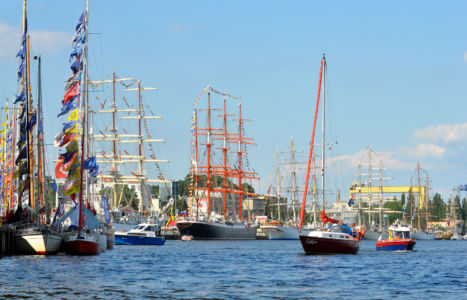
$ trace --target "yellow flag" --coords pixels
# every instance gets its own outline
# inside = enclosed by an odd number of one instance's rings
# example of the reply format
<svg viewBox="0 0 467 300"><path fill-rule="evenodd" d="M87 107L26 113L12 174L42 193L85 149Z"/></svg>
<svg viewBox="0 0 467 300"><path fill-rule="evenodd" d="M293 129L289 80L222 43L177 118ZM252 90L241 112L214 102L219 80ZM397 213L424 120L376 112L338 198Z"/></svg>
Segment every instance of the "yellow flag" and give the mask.
<svg viewBox="0 0 467 300"><path fill-rule="evenodd" d="M72 112L67 119L67 120L72 121L77 121L78 119L78 109L73 110Z"/></svg>
<svg viewBox="0 0 467 300"><path fill-rule="evenodd" d="M5 108L5 112L9 111L8 110L8 103Z"/></svg>
<svg viewBox="0 0 467 300"><path fill-rule="evenodd" d="M74 133L78 132L77 131L78 126L76 125L79 123L77 123L70 128L65 131L65 134Z"/></svg>
<svg viewBox="0 0 467 300"><path fill-rule="evenodd" d="M6 127L7 122L5 120L2 124L3 127Z"/></svg>
<svg viewBox="0 0 467 300"><path fill-rule="evenodd" d="M6 128L2 128L4 129L0 130L0 134L5 134L6 130Z"/></svg>
<svg viewBox="0 0 467 300"><path fill-rule="evenodd" d="M70 195L76 193L78 193L80 189L80 183L79 181L76 183L70 188L64 192L64 195Z"/></svg>

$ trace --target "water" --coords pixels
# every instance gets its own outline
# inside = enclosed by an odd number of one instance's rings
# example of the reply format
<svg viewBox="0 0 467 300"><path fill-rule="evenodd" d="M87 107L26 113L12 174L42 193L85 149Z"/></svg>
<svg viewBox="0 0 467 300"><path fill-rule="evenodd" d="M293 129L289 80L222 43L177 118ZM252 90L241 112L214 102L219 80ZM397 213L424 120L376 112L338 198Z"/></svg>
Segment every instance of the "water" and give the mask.
<svg viewBox="0 0 467 300"><path fill-rule="evenodd" d="M140 299L144 298L169 299L380 299L423 299L467 299L467 241L418 241L414 252L402 253L380 252L375 250L375 241L363 241L358 255L335 255L305 256L299 241L223 241L219 242L203 241L169 241L163 246L115 246L115 249L94 257L52 256L13 256L0 259L0 298L67 299Z"/></svg>

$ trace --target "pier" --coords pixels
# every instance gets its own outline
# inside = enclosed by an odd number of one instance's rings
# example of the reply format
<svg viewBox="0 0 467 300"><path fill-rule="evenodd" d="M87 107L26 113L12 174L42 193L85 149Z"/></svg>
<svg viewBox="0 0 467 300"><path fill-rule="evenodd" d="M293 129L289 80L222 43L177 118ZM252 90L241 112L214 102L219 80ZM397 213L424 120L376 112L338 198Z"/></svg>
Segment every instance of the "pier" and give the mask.
<svg viewBox="0 0 467 300"><path fill-rule="evenodd" d="M15 228L10 226L2 225L4 226L0 226L0 256L9 255L14 254L15 246Z"/></svg>

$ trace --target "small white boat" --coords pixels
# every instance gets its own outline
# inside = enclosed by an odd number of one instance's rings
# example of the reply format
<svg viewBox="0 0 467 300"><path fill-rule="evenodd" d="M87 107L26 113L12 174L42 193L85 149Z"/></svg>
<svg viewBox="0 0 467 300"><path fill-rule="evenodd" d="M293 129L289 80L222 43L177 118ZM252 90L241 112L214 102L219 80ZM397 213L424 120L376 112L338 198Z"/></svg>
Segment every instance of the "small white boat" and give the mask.
<svg viewBox="0 0 467 300"><path fill-rule="evenodd" d="M193 237L192 235L183 235L182 237L181 235L181 240L186 241L190 241L194 238Z"/></svg>

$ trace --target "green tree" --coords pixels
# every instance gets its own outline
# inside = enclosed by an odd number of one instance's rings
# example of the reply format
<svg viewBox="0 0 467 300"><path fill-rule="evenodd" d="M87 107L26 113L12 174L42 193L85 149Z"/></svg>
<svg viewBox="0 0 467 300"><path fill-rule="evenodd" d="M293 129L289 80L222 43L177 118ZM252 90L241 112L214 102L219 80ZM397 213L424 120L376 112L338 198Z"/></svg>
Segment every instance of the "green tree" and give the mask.
<svg viewBox="0 0 467 300"><path fill-rule="evenodd" d="M443 200L440 194L436 193L433 197L432 203L430 207L431 212L430 210L431 218L435 221L440 221L445 219L446 211L446 204Z"/></svg>

